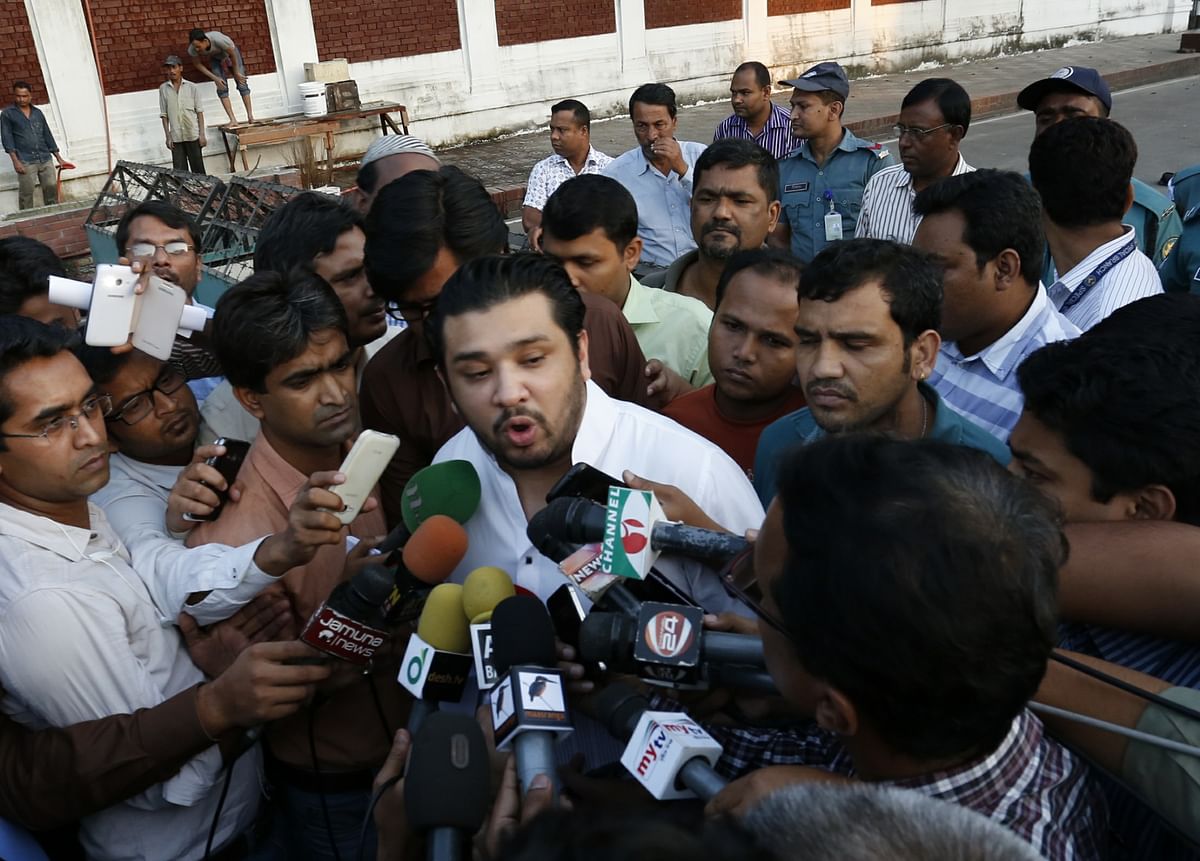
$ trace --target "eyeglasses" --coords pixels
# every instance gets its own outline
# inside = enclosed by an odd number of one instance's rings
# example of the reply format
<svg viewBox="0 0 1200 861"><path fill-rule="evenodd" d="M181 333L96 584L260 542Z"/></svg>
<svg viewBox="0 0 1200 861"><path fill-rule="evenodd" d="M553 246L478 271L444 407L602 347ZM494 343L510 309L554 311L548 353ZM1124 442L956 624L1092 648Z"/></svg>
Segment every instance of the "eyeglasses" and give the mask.
<svg viewBox="0 0 1200 861"><path fill-rule="evenodd" d="M106 422L120 421L127 425L132 426L149 415L153 408L154 392L170 395L179 390L186 381L186 375L183 369L176 365L166 365L152 387L128 397L115 411L105 413Z"/></svg>
<svg viewBox="0 0 1200 861"><path fill-rule="evenodd" d="M77 431L83 418L92 423L108 413L112 408L111 396L105 395L95 395L87 398L81 404L79 413L62 415L48 421L39 433L0 433L0 437L7 438L39 439L49 442L58 442L69 425L71 431Z"/></svg>
<svg viewBox="0 0 1200 861"><path fill-rule="evenodd" d="M784 623L762 605L762 595L753 566L753 544L726 563L718 575L727 594L743 603L762 620L778 632L787 637L791 636Z"/></svg>
<svg viewBox="0 0 1200 861"><path fill-rule="evenodd" d="M956 125L955 123L943 123L942 125L927 129L907 126L900 124L895 124L892 128L898 139L910 134L918 140L924 140L930 135L939 130Z"/></svg>
<svg viewBox="0 0 1200 861"><path fill-rule="evenodd" d="M128 253L131 258L138 259L153 258L161 248L168 256L177 257L194 250L195 246L183 240L173 240L160 245L147 242L136 243L128 246Z"/></svg>
<svg viewBox="0 0 1200 861"><path fill-rule="evenodd" d="M395 320L411 323L420 322L430 316L436 308L437 298L417 302L400 302L396 301L387 303L385 310L388 316Z"/></svg>

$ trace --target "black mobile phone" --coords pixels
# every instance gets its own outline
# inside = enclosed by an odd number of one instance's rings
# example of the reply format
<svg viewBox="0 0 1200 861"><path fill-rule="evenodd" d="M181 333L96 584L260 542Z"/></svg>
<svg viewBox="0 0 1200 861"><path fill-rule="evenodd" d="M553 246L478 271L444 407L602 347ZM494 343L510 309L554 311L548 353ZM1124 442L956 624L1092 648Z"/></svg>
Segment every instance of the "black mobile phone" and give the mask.
<svg viewBox="0 0 1200 861"><path fill-rule="evenodd" d="M593 500L603 505L608 504L608 491L611 486L628 487L625 483L584 462L580 462L572 466L551 489L546 498L547 503L561 497L581 497Z"/></svg>
<svg viewBox="0 0 1200 861"><path fill-rule="evenodd" d="M224 454L207 458L205 463L218 471L226 481L226 489L222 491L213 490L219 496L219 502L215 509L207 516L185 514L183 519L195 522L209 522L217 519L228 497L228 488L232 486L243 462L251 446L249 442L236 439L220 437L212 444L224 446L226 450Z"/></svg>

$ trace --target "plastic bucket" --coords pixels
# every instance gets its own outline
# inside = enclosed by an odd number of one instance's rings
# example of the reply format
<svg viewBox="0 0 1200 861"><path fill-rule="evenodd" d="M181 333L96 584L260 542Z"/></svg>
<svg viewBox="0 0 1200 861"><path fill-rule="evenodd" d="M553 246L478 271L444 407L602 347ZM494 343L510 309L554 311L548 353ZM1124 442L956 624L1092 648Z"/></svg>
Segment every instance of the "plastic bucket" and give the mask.
<svg viewBox="0 0 1200 861"><path fill-rule="evenodd" d="M305 116L312 117L324 116L327 112L326 105L326 86L324 82L305 82L298 85L303 105L303 112Z"/></svg>

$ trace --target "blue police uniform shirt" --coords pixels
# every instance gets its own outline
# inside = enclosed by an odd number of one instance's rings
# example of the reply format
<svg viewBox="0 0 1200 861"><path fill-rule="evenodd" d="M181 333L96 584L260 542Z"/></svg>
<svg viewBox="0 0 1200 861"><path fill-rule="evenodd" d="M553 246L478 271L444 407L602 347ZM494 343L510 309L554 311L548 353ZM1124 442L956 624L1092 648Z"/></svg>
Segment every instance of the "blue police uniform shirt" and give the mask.
<svg viewBox="0 0 1200 861"><path fill-rule="evenodd" d="M769 424L761 433L756 451L753 473L754 488L765 509L776 494L778 461L782 453L793 446L810 444L824 436L825 432L816 422L807 406ZM933 419L926 438L977 449L987 453L1004 467L1012 460L1008 447L998 439L946 405L932 386L921 381L917 387L933 410Z"/></svg>
<svg viewBox="0 0 1200 861"><path fill-rule="evenodd" d="M823 165L817 166L805 139L780 163L780 197L782 204L781 221L790 228L792 253L807 263L826 245L824 219L829 210L829 202L825 197L826 190L831 193L835 211L842 215L842 232L844 237L853 237L862 203L863 192L867 182L877 171L896 163L886 147L857 137L847 128L840 143L830 154Z"/></svg>
<svg viewBox="0 0 1200 861"><path fill-rule="evenodd" d="M1200 293L1200 165L1195 165L1178 172L1172 180L1174 202L1182 217L1182 232L1177 242L1169 252L1159 268L1160 278L1164 291Z"/></svg>

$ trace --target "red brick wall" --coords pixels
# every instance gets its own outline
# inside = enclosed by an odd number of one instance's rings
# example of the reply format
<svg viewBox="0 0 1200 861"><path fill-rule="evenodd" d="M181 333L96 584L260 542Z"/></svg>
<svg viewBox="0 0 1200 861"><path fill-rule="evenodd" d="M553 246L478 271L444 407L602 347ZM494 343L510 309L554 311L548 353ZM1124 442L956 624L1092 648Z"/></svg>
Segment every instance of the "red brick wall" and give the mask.
<svg viewBox="0 0 1200 861"><path fill-rule="evenodd" d="M50 246L59 257L64 259L91 253L83 226L91 207L90 203L74 210L54 212L46 215L0 224L0 239L18 235L26 236L43 242Z"/></svg>
<svg viewBox="0 0 1200 861"><path fill-rule="evenodd" d="M179 54L186 70L191 70L191 58L187 54L187 32L197 26L224 33L234 41L241 52L249 74L270 73L276 67L264 0L214 0L198 3L193 0L91 0L92 14L106 94L113 94L157 88L164 79L161 63L169 53ZM186 78L198 82L210 81L195 71L186 71ZM231 93L236 85L230 80Z"/></svg>
<svg viewBox="0 0 1200 861"><path fill-rule="evenodd" d="M504 46L615 32L615 3L610 0L599 2L595 0L551 0L536 5L536 11L531 11L531 5L525 0L496 0L496 18L500 45Z"/></svg>
<svg viewBox="0 0 1200 861"><path fill-rule="evenodd" d="M680 25L740 19L742 15L742 0L645 0L645 19L647 29Z"/></svg>
<svg viewBox="0 0 1200 861"><path fill-rule="evenodd" d="M808 12L848 9L851 7L851 0L768 0L768 16L774 16L798 14Z"/></svg>
<svg viewBox="0 0 1200 861"><path fill-rule="evenodd" d="M310 0L319 57L322 61L341 58L356 62L453 50L461 48L456 0Z"/></svg>
<svg viewBox="0 0 1200 861"><path fill-rule="evenodd" d="M35 104L49 102L34 41L24 2L0 2L0 44L5 46L0 52L0 104L6 105L11 104L11 83L17 80L27 81L33 88L33 100Z"/></svg>

